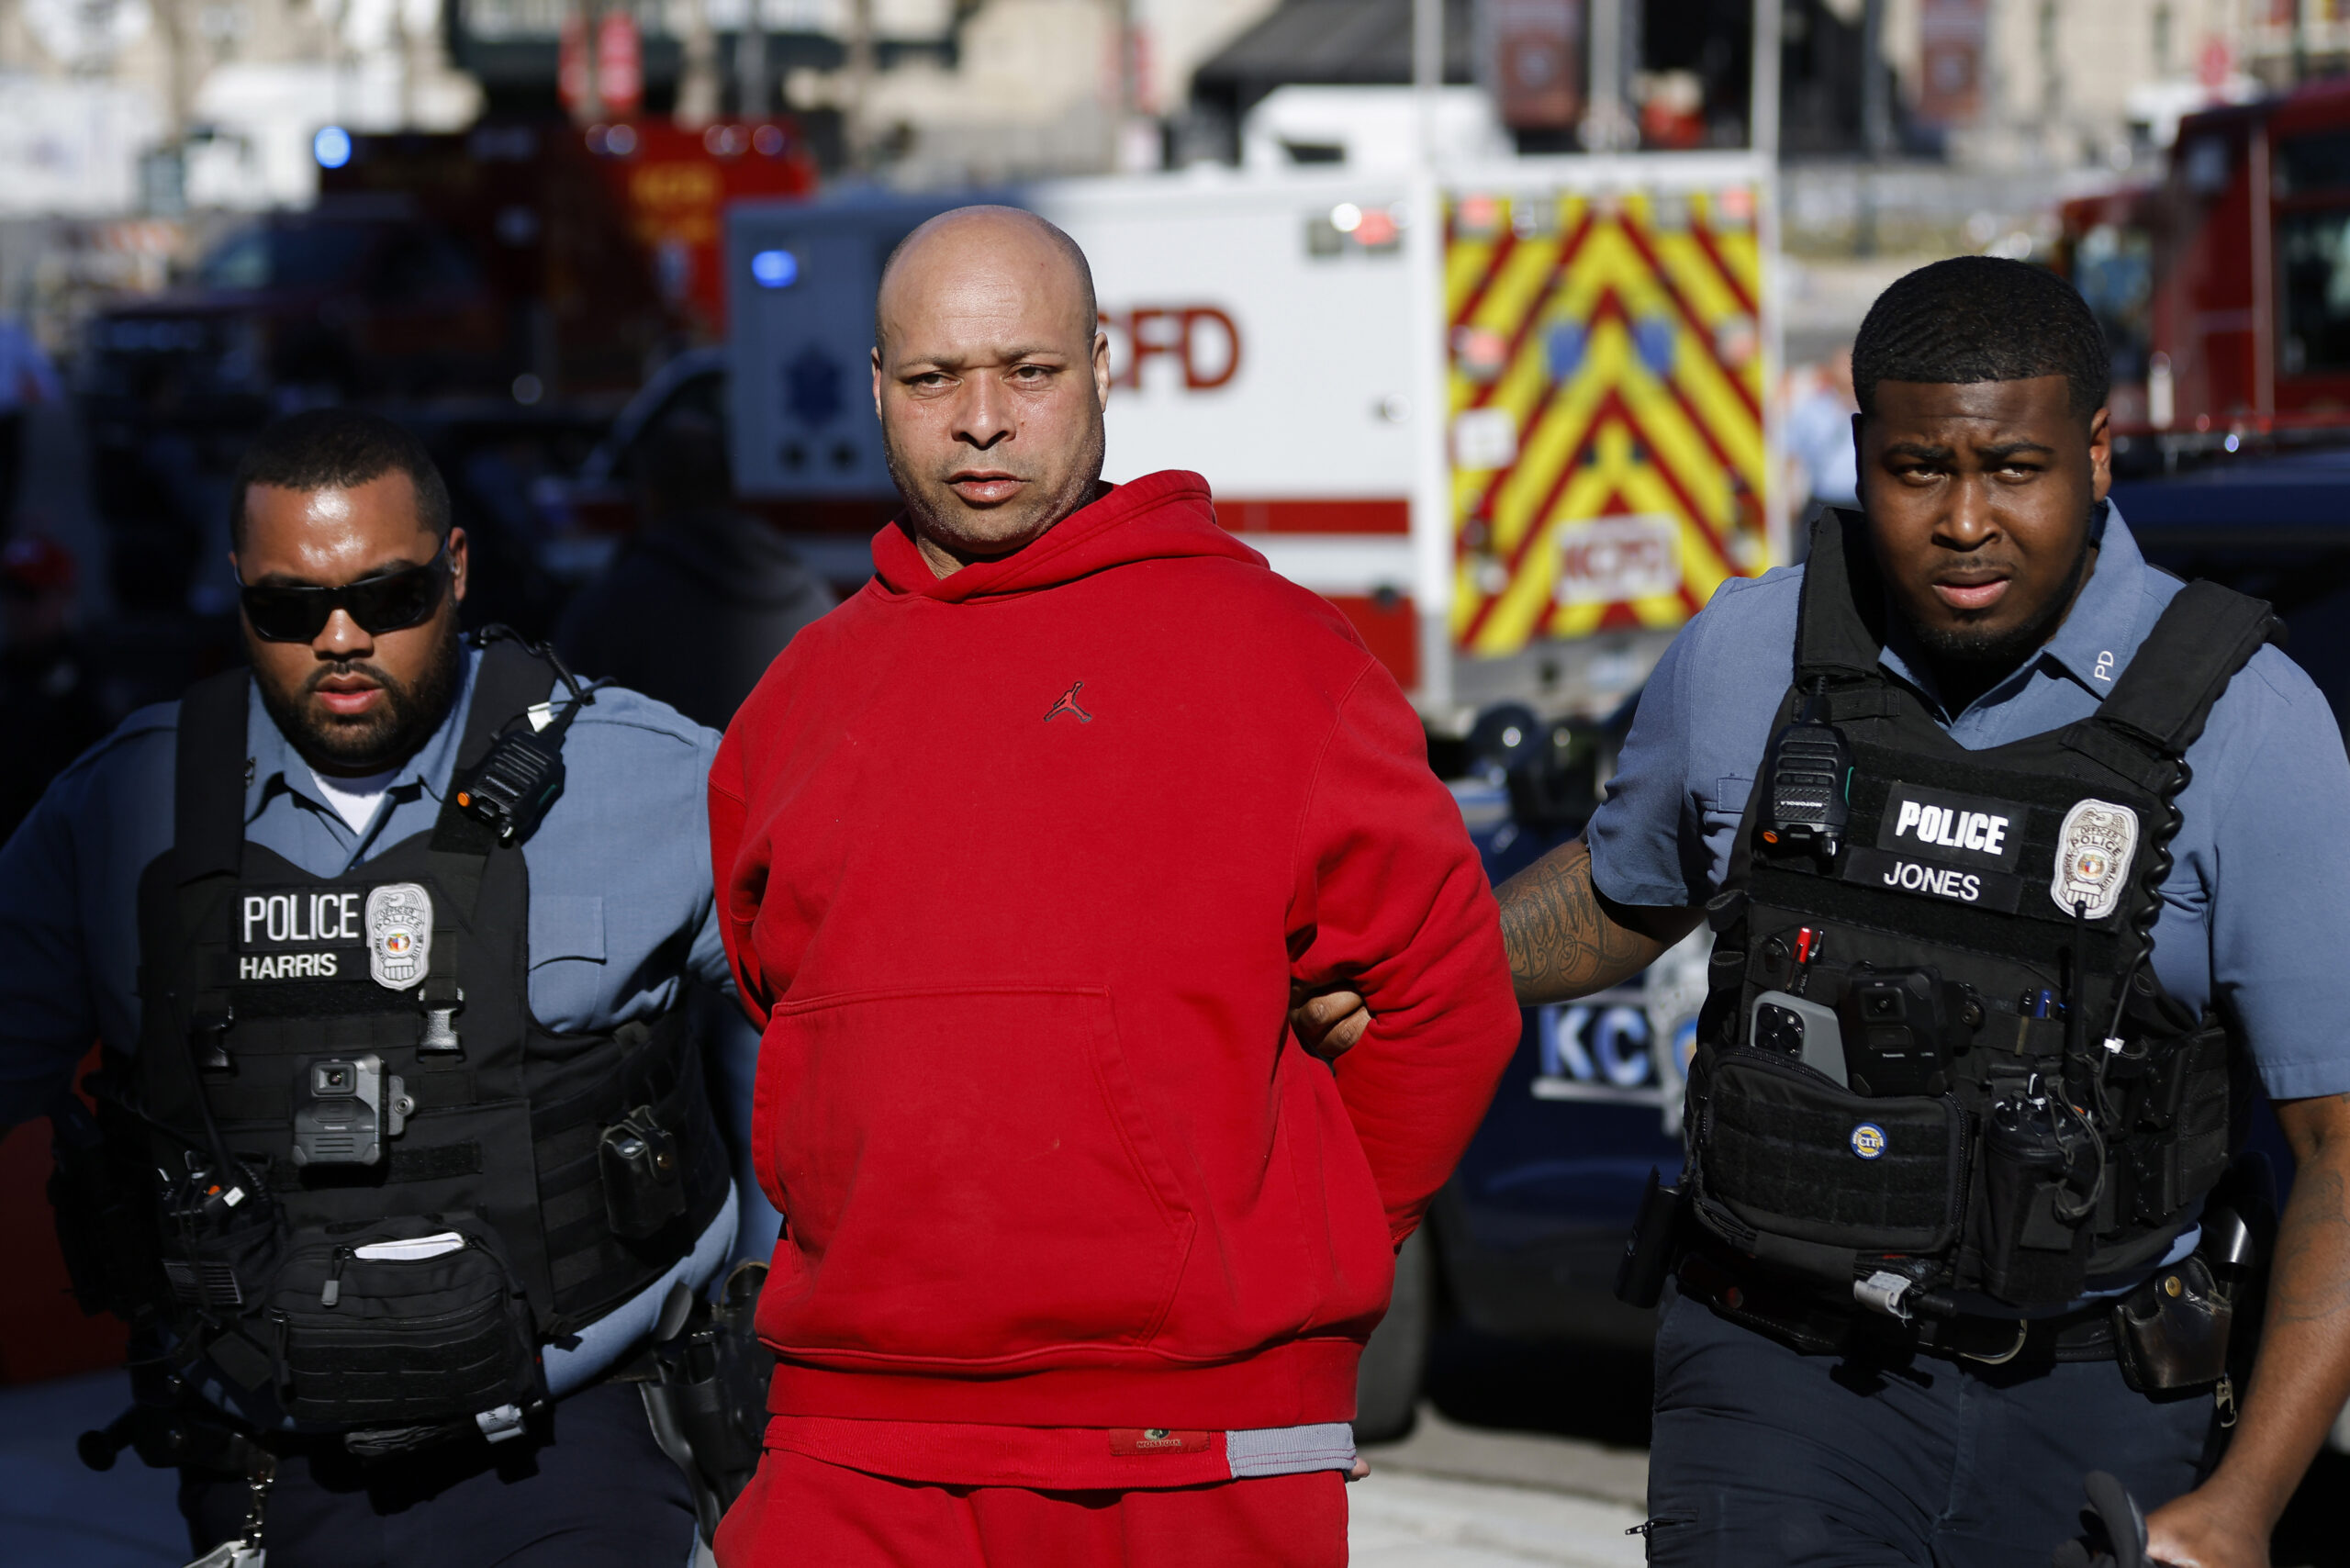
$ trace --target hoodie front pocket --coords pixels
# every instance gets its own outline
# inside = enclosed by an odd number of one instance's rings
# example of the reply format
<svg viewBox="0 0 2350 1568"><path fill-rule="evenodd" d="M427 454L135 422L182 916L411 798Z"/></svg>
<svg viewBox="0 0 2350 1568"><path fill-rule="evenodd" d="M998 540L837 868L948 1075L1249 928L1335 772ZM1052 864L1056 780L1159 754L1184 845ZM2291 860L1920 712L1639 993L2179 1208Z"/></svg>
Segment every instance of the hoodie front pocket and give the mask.
<svg viewBox="0 0 2350 1568"><path fill-rule="evenodd" d="M823 998L777 1010L765 1035L759 1099L789 1228L761 1309L762 1334L789 1351L814 1357L1005 1363L1069 1347L1140 1347L1156 1335L1174 1294L1195 1226L1122 1053L1110 999L1102 990L1005 989L890 991Z"/></svg>

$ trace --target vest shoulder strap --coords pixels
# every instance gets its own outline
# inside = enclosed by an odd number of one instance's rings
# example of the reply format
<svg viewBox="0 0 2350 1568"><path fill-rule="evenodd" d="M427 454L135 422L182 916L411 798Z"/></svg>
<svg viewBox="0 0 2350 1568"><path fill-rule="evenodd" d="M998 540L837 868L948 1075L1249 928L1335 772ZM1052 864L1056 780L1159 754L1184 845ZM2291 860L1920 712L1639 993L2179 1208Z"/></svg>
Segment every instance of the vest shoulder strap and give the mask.
<svg viewBox="0 0 2350 1568"><path fill-rule="evenodd" d="M2211 708L2237 673L2266 643L2282 641L2283 629L2269 604L2205 579L2188 583L2167 606L2095 717L2099 724L2118 729L2165 754L2181 756L2201 734Z"/></svg>
<svg viewBox="0 0 2350 1568"><path fill-rule="evenodd" d="M487 863L499 846L496 831L456 805L458 788L480 763L504 727L528 708L548 700L556 679L551 667L517 641L504 640L487 643L477 668L467 722L452 775L451 787L435 822L428 850L437 876L468 914L476 904ZM443 961L437 948L431 961L437 969Z"/></svg>
<svg viewBox="0 0 2350 1568"><path fill-rule="evenodd" d="M555 680L552 668L517 640L504 639L488 643L484 648L476 673L466 729L461 742L454 769L461 774L477 766L500 731L525 710L548 700Z"/></svg>
<svg viewBox="0 0 2350 1568"><path fill-rule="evenodd" d="M1798 685L1818 678L1879 679L1879 655L1884 640L1882 622L1884 593L1861 513L1841 509L1822 509L1814 521L1800 602L1796 651Z"/></svg>
<svg viewBox="0 0 2350 1568"><path fill-rule="evenodd" d="M250 682L250 672L241 667L198 680L182 697L175 745L174 778L174 847L181 881L219 872L237 874L241 865Z"/></svg>

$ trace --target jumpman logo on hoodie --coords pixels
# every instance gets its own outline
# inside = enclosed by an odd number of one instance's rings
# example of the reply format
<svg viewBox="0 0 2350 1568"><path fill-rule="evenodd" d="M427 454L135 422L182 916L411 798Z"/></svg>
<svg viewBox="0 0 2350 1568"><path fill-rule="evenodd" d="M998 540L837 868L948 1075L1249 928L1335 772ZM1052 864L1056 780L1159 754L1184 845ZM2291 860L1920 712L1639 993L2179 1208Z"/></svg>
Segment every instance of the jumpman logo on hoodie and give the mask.
<svg viewBox="0 0 2350 1568"><path fill-rule="evenodd" d="M1084 683L1079 679L1063 694L1044 717L1046 723L1064 714L1076 717L1080 722L1091 723L1093 717L1077 702L1077 696Z"/></svg>

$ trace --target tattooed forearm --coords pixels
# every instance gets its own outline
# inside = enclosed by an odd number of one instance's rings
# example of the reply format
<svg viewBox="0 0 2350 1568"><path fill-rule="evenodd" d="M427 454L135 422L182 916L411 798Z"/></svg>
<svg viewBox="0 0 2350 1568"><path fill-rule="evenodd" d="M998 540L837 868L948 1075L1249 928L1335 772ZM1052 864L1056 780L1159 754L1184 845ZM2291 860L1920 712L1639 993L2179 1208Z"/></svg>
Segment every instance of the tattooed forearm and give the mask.
<svg viewBox="0 0 2350 1568"><path fill-rule="evenodd" d="M1588 848L1578 839L1558 848L1498 889L1503 929L1517 998L1527 1004L1566 1000L1617 984L1639 971L1695 926L1698 914L1695 911L1632 909L1606 901L1593 886Z"/></svg>
<svg viewBox="0 0 2350 1568"><path fill-rule="evenodd" d="M2346 1194L2339 1146L2329 1161L2302 1164L2280 1224L2276 1264L2272 1277L2272 1321L2279 1323L2326 1321L2350 1313L2350 1194Z"/></svg>
<svg viewBox="0 0 2350 1568"><path fill-rule="evenodd" d="M2293 1189L2278 1228L2263 1336L2235 1433L2219 1469L2195 1495L2244 1516L2264 1539L2350 1396L2350 1096L2278 1101L2275 1112L2297 1159Z"/></svg>

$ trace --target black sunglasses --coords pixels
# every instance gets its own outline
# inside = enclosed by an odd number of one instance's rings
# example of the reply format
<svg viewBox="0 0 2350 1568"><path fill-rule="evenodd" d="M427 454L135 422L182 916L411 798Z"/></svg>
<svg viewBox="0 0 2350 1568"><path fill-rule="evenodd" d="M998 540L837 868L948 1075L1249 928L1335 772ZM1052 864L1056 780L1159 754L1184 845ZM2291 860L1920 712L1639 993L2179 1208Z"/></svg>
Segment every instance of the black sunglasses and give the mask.
<svg viewBox="0 0 2350 1568"><path fill-rule="evenodd" d="M448 572L446 538L431 561L331 588L306 586L241 585L241 601L249 622L259 638L274 642L310 643L324 630L336 609L343 609L366 633L380 634L412 627L431 618L440 606Z"/></svg>

